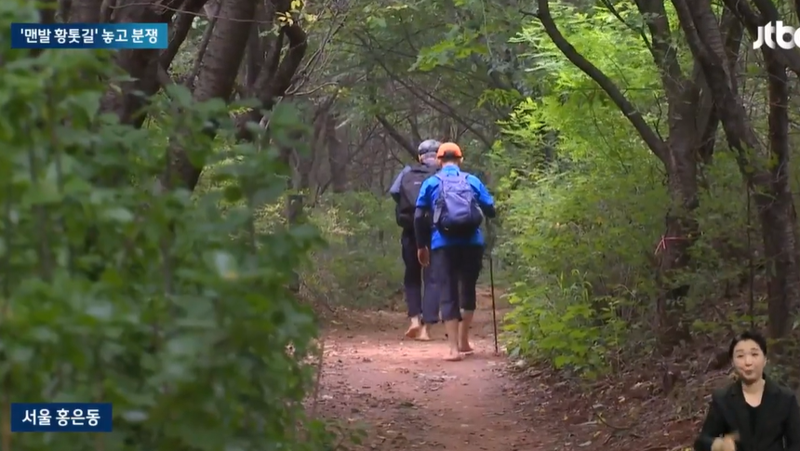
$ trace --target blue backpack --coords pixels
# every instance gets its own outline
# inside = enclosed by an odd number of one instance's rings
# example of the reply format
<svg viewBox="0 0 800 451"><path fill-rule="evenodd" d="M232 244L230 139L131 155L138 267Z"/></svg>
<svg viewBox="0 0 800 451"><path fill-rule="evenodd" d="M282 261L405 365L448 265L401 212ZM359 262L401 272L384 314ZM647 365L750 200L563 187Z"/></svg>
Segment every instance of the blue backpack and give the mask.
<svg viewBox="0 0 800 451"><path fill-rule="evenodd" d="M439 232L446 236L469 238L478 230L483 220L483 215L472 188L467 179L468 174L463 172L453 176L448 176L441 173L434 175L440 180L439 193L434 206L433 222Z"/></svg>

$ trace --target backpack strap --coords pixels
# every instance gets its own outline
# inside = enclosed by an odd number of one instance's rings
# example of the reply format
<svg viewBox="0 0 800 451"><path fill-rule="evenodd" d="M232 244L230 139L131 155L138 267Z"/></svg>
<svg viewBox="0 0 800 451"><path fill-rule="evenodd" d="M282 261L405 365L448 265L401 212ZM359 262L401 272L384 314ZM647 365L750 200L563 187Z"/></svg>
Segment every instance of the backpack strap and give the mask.
<svg viewBox="0 0 800 451"><path fill-rule="evenodd" d="M459 173L453 175L458 178L465 179L469 174L465 172L461 171L457 172ZM445 175L444 175L443 171L439 170L435 175L435 177L439 179L440 181L444 181L444 179Z"/></svg>
<svg viewBox="0 0 800 451"><path fill-rule="evenodd" d="M440 171L434 175L439 181L439 190L438 195L433 203L433 221L434 223L438 222L441 212L444 207L445 190L444 188L445 182L443 173Z"/></svg>
<svg viewBox="0 0 800 451"><path fill-rule="evenodd" d="M442 170L433 175L440 181L439 188L440 190L439 199L443 199L445 179L445 175ZM458 174L453 175L457 178L463 181L467 181L467 178L470 174L459 170Z"/></svg>
<svg viewBox="0 0 800 451"><path fill-rule="evenodd" d="M439 194L439 198L442 198L441 194L443 193L444 185L444 181L445 183L444 177L441 171L440 171L433 175L439 180L439 189L440 193Z"/></svg>

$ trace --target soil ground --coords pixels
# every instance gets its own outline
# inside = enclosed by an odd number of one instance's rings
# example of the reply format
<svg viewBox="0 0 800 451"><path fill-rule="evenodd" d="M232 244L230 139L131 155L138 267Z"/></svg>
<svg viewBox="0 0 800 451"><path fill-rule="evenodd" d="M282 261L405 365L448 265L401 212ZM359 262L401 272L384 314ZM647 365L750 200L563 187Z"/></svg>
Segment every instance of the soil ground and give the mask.
<svg viewBox="0 0 800 451"><path fill-rule="evenodd" d="M545 430L534 431L534 423L514 394L510 392L512 381L505 376L507 359L501 355L495 355L490 297L482 292L472 330L474 354L459 362L446 362L441 359L447 349L442 325L432 329L432 342L420 342L403 338L408 322L403 313L375 312L352 314L346 324L332 324L325 339L325 357L318 408L325 416L365 425L370 432L363 449L394 450L419 449L454 449L483 451L554 450L553 437Z"/></svg>
<svg viewBox="0 0 800 451"><path fill-rule="evenodd" d="M547 369L522 368L501 355L495 355L489 290L480 290L478 308L472 330L472 344L477 352L460 362L446 362L441 359L447 348L442 326L432 330L432 342L419 342L402 337L408 323L403 312L346 312L330 322L324 339L325 354L315 412L324 417L337 420L347 428L362 428L369 433L360 445L347 445L347 449L378 451L452 449L464 451L552 451L586 449L660 451L678 451L690 448L706 403L702 397L711 391L705 385L688 397L666 397L658 392L658 372L637 364L635 370L618 374L589 386L579 384ZM498 311L498 325L507 309Z"/></svg>

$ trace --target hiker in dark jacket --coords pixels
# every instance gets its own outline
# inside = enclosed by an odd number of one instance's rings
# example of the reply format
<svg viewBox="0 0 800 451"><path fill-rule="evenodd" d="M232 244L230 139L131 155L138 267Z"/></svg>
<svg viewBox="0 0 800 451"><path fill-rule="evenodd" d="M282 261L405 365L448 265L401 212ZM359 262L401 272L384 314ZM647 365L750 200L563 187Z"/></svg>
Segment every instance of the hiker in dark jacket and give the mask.
<svg viewBox="0 0 800 451"><path fill-rule="evenodd" d="M469 339L469 330L476 308L476 284L481 271L485 242L480 229L484 216L493 219L496 215L494 201L485 185L476 177L460 170L459 166L463 160L462 152L458 144L447 142L438 147L437 156L441 169L435 176L427 179L421 188L416 204L415 223L427 224L426 214L431 214L432 233L429 247L425 246L424 228L417 228L418 258L423 267L430 265L440 305L441 315L448 337L450 349L444 360L456 361L473 352Z"/></svg>
<svg viewBox="0 0 800 451"><path fill-rule="evenodd" d="M404 284L405 298L411 324L406 332L407 337L423 341L430 341L427 324L438 322L439 314L438 300L433 297L432 280L429 269L422 267L417 257L417 246L414 217L416 200L423 182L438 171L436 155L440 142L428 138L418 146L418 163L405 167L396 178L389 191L396 204L396 222L402 228L401 239L402 256L405 265ZM418 227L429 228L429 223L421 221ZM422 230L422 236L430 234Z"/></svg>

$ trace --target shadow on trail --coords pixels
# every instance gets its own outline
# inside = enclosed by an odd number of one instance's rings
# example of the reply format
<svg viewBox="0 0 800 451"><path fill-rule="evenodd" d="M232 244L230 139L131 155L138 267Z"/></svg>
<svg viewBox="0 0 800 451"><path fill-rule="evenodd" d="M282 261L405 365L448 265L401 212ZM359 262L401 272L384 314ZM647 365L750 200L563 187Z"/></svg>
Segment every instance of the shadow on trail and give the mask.
<svg viewBox="0 0 800 451"><path fill-rule="evenodd" d="M447 349L442 325L432 329L432 342L419 342L402 338L408 322L403 313L372 312L355 314L346 324L333 324L327 332L325 340L326 351L318 408L323 415L351 423L366 423L371 432L361 449L388 450L441 448L483 451L553 450L555 437L544 430L532 431L535 422L518 405L528 404L512 386L514 381L506 377L507 363L504 357L494 355L491 312L491 302L487 296L481 294L472 330L474 354L459 362L446 362L441 359Z"/></svg>

